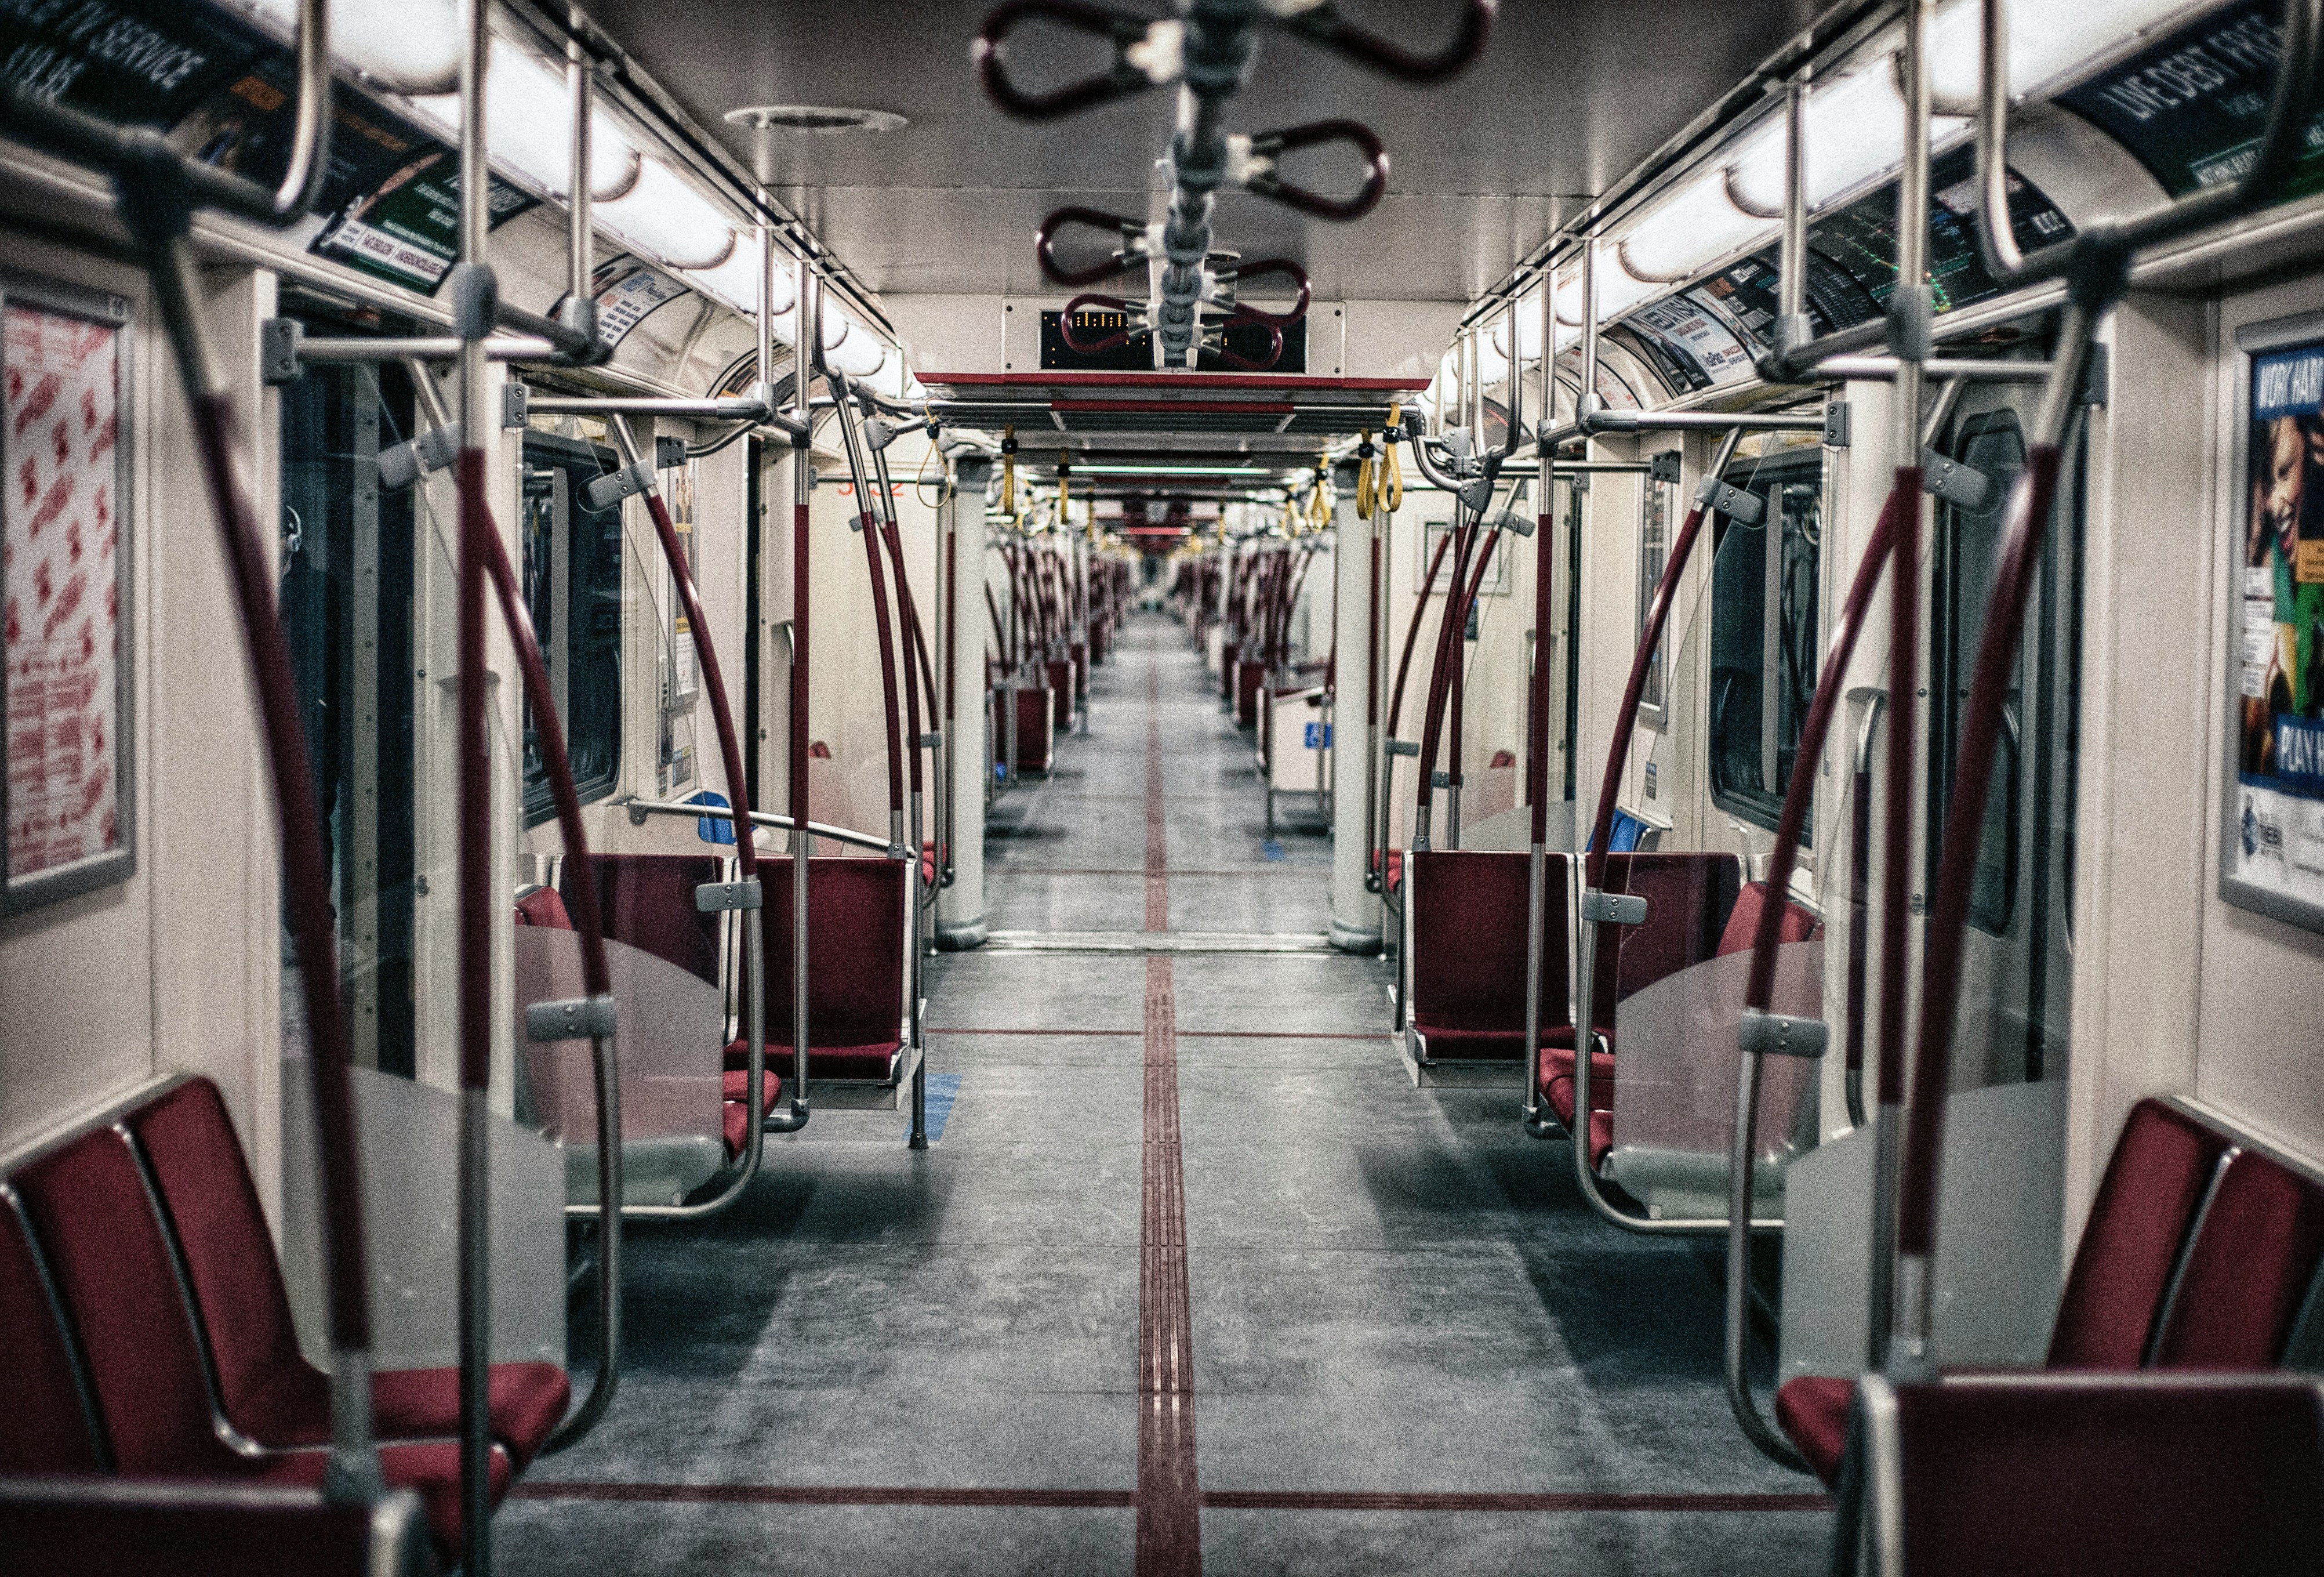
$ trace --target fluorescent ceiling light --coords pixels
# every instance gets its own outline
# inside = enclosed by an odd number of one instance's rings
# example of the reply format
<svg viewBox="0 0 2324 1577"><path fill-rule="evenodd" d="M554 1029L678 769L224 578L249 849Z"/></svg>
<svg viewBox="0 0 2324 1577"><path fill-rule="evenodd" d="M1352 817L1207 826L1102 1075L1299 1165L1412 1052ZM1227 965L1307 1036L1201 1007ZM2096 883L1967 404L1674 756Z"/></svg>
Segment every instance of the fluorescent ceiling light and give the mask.
<svg viewBox="0 0 2324 1577"><path fill-rule="evenodd" d="M874 377L885 364L888 348L872 333L850 323L847 331L836 346L825 345L825 362L834 370L850 377L869 379Z"/></svg>
<svg viewBox="0 0 2324 1577"><path fill-rule="evenodd" d="M682 281L725 304L742 315L756 318L763 263L756 232L735 232L733 250L725 262L714 268L681 271ZM796 294L791 259L779 253L774 284L774 309L779 316L790 311Z"/></svg>
<svg viewBox="0 0 2324 1577"><path fill-rule="evenodd" d="M641 251L673 267L708 270L725 263L739 249L735 232L717 207L659 160L648 156L641 162L635 185L620 198L599 205L595 213L604 226Z"/></svg>
<svg viewBox="0 0 2324 1577"><path fill-rule="evenodd" d="M1628 229L1615 250L1625 271L1639 278L1676 284L1771 232L1773 222L1744 212L1728 195L1723 171L1711 169L1667 198Z"/></svg>
<svg viewBox="0 0 2324 1577"><path fill-rule="evenodd" d="M1902 163L1904 106L1896 86L1895 56L1885 54L1828 88L1811 90L1806 115L1807 199L1812 208ZM1766 213L1780 213L1784 202L1785 130L1781 116L1773 116L1745 145L1731 163L1732 188L1742 207ZM1961 116L1932 116L1932 142L1941 142L1967 125Z"/></svg>
<svg viewBox="0 0 2324 1577"><path fill-rule="evenodd" d="M562 72L497 39L493 45L484 106L490 155L509 169L561 201L571 194L572 99ZM605 200L622 194L641 174L638 153L603 109L592 115L591 195ZM457 142L464 120L457 94L438 94L412 99L413 106L447 141Z"/></svg>
<svg viewBox="0 0 2324 1577"><path fill-rule="evenodd" d="M2121 42L2187 11L2189 0L2018 0L2007 7L2009 28L2008 89L2014 98L2037 90ZM1939 12L1931 27L1931 83L1939 103L1961 107L1972 106L1977 99L1980 46L1979 6L1976 0L1955 0Z"/></svg>
<svg viewBox="0 0 2324 1577"><path fill-rule="evenodd" d="M446 91L456 79L461 36L457 10L446 0L404 0L399 5L382 5L376 0L329 0L328 24L333 57L392 91L408 95ZM297 31L299 0L229 0L236 8L263 20L286 40Z"/></svg>

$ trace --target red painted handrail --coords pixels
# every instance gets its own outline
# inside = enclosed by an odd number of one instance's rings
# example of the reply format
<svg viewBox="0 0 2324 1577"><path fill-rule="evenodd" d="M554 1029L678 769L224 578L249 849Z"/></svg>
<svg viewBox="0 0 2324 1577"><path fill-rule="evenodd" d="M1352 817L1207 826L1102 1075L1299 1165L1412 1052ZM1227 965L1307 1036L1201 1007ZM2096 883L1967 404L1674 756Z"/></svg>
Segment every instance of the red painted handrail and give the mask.
<svg viewBox="0 0 2324 1577"><path fill-rule="evenodd" d="M1918 515L1923 474L1918 466L1900 467L1851 583L1836 630L1828 646L1811 706L1802 724L1766 880L1771 900L1762 906L1755 932L1753 954L1745 1005L1764 1012L1771 1003L1784 910L1828 733L1846 687L1846 671L1852 658L1879 578L1890 560L1905 515ZM1908 822L1910 818L1892 814L1891 822Z"/></svg>
<svg viewBox="0 0 2324 1577"><path fill-rule="evenodd" d="M1684 519L1664 567L1618 707L1585 858L1585 884L1598 890L1603 881L1613 814L1636 724L1637 708L1649 666L1659 644L1686 567L1706 517L1706 506L1698 503Z"/></svg>
<svg viewBox="0 0 2324 1577"><path fill-rule="evenodd" d="M2055 493L2061 456L2056 445L2035 443L2011 497L2004 547L1961 724L1960 751L1950 787L1930 924L1926 934L1921 1030L1914 1063L1899 1199L1898 1253L1926 1257L1934 1244L1937 1176L1952 1036L1958 1015L1964 940L1985 814L2024 618Z"/></svg>

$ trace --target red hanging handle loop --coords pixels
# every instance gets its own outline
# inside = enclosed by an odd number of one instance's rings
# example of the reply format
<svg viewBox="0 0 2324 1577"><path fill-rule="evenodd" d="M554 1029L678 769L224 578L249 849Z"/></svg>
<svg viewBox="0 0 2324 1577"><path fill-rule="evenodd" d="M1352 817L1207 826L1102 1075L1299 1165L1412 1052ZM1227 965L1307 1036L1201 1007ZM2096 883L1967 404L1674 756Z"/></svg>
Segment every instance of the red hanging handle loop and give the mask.
<svg viewBox="0 0 2324 1577"><path fill-rule="evenodd" d="M1226 320L1225 327L1231 327L1240 324L1253 324L1277 329L1286 328L1305 318L1312 299L1311 282L1302 268L1288 260L1270 259L1240 267L1234 275L1238 290L1253 276L1274 274L1288 277L1296 283L1297 303L1287 312L1274 315L1240 303Z"/></svg>
<svg viewBox="0 0 2324 1577"><path fill-rule="evenodd" d="M1037 229L1036 255L1044 276L1056 284L1076 290L1118 274L1145 261L1145 226L1138 221L1093 208L1069 205L1047 215ZM1070 226L1104 231L1120 238L1122 244L1103 262L1087 269L1069 270L1058 262L1054 252L1058 232Z"/></svg>
<svg viewBox="0 0 2324 1577"><path fill-rule="evenodd" d="M1380 138L1365 125L1349 119L1333 119L1253 135L1250 152L1264 163L1243 180L1244 189L1316 217L1337 222L1353 221L1368 214L1386 193L1389 160ZM1352 196L1341 198L1329 198L1280 179L1279 158L1284 152L1336 143L1353 146L1366 165L1365 180Z"/></svg>
<svg viewBox="0 0 2324 1577"><path fill-rule="evenodd" d="M1009 0L989 14L972 46L972 58L986 92L1003 111L1022 120L1051 119L1134 95L1157 85L1154 78L1130 60L1131 47L1146 40L1149 20L1074 0ZM1025 93L1009 79L1005 64L1007 36L1021 23L1038 17L1061 28L1110 41L1114 57L1108 70L1045 94Z"/></svg>
<svg viewBox="0 0 2324 1577"><path fill-rule="evenodd" d="M1094 306L1120 311L1129 317L1139 311L1136 304L1117 297L1088 292L1069 301L1060 317L1059 330L1068 347L1080 355L1094 355L1127 345L1136 329L1129 326L1093 341L1084 341L1075 336L1074 327L1074 316L1085 308Z"/></svg>
<svg viewBox="0 0 2324 1577"><path fill-rule="evenodd" d="M1443 51L1429 56L1414 55L1343 21L1329 3L1285 20L1284 25L1292 32L1385 75L1409 83L1430 83L1443 80L1465 69L1480 54L1498 9L1498 0L1470 0L1456 34Z"/></svg>

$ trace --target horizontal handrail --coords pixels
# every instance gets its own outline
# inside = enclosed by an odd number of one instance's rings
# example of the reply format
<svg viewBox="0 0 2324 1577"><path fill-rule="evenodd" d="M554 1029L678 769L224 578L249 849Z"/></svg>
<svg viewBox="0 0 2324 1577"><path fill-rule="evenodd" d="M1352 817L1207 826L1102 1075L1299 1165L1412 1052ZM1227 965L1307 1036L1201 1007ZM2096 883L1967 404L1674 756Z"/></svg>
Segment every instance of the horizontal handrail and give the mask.
<svg viewBox="0 0 2324 1577"><path fill-rule="evenodd" d="M615 802L619 807L626 810L632 825L643 825L650 816L658 815L733 820L735 814L731 807L681 802L661 801L635 798ZM807 825L810 835L888 853L890 845L886 839L834 825L812 820ZM798 825L792 817L780 813L752 810L748 818L752 825L794 831Z"/></svg>

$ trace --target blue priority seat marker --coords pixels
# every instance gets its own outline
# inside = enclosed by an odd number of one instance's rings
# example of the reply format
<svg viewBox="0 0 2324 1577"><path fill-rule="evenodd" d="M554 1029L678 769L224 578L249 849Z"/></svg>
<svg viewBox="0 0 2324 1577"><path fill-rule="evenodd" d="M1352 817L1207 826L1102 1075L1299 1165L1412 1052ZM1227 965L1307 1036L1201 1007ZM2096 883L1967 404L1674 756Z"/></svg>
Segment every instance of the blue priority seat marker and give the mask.
<svg viewBox="0 0 2324 1577"><path fill-rule="evenodd" d="M1286 853L1279 841L1269 839L1263 842L1261 845L1261 852L1265 859L1269 862L1280 862L1286 859Z"/></svg>
<svg viewBox="0 0 2324 1577"><path fill-rule="evenodd" d="M958 1093L961 1078L959 1074L929 1074L926 1080L926 1113L927 1137L932 1144L941 1139ZM906 1137L909 1138L909 1126L908 1122Z"/></svg>

